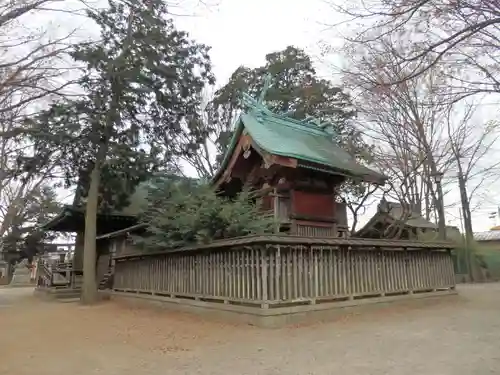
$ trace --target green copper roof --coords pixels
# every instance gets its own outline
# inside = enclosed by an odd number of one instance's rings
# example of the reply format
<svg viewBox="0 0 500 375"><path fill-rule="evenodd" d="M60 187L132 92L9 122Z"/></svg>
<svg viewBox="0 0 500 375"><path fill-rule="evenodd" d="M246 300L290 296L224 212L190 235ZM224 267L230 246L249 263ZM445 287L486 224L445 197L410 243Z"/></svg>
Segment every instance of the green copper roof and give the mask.
<svg viewBox="0 0 500 375"><path fill-rule="evenodd" d="M234 135L223 162L221 168L217 174L216 179L225 168L241 134L245 129L259 148L267 152L275 155L294 158L303 163L305 167L321 170L325 167L340 174L365 180L382 183L386 177L356 162L353 157L333 141L332 135L316 124L310 122L295 120L286 116L274 114L268 110L256 109L241 115L237 123Z"/></svg>

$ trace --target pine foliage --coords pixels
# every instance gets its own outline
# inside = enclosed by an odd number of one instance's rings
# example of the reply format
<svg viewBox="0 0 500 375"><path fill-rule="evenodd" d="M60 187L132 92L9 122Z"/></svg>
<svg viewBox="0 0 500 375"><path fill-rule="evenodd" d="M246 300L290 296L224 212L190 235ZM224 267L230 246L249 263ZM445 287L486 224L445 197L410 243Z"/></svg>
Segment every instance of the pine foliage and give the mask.
<svg viewBox="0 0 500 375"><path fill-rule="evenodd" d="M146 206L140 220L148 226L148 235L140 237L134 237L134 241L137 246L148 251L158 251L190 245L206 244L216 240L243 236L247 235L271 233L274 227L274 220L270 215L259 210L258 206L252 201L250 192L244 191L232 200L217 195L215 191L209 186L192 180L174 180L165 178L156 180L150 187Z"/></svg>

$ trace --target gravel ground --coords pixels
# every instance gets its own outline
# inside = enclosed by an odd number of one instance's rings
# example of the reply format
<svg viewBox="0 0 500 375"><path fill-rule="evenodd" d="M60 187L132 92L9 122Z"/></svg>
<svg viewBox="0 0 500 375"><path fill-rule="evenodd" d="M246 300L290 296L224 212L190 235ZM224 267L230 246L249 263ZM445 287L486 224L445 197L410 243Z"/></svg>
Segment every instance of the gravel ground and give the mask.
<svg viewBox="0 0 500 375"><path fill-rule="evenodd" d="M124 375L215 374L219 375L258 374L322 374L360 375L365 374L398 375L467 375L500 374L500 283L460 287L460 296L433 300L394 304L372 312L352 313L332 322L273 330L203 321L192 315L145 309L130 309L109 302L93 307L85 307L75 303L40 302L31 297L32 290L0 288L0 374L17 375L91 375L95 374Z"/></svg>

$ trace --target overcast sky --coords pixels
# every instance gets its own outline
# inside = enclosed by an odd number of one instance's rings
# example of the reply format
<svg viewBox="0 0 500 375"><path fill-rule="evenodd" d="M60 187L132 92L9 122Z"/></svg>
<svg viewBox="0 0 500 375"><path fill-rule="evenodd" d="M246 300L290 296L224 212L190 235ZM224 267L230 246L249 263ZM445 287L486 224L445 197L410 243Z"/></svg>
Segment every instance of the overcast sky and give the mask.
<svg viewBox="0 0 500 375"><path fill-rule="evenodd" d="M318 41L323 40L338 45L339 41L334 31L324 25L339 22L339 16L322 0L221 0L218 6L198 12L199 17L178 17L178 26L190 32L195 39L212 46L212 56L215 71L219 84L223 84L238 66L243 65L253 67L262 64L267 53L279 50L291 45L305 48L313 57L319 57ZM496 222L488 217L490 212L495 211L497 202L493 196L477 208L473 215L474 231L486 231ZM459 205L448 210L447 221L452 225L460 226ZM375 211L376 205L370 205L360 224L367 221ZM319 72L325 76L335 73L318 63ZM449 194L450 204L458 198L458 192L454 191ZM334 65L341 61L332 61Z"/></svg>
<svg viewBox="0 0 500 375"><path fill-rule="evenodd" d="M326 21L325 13L332 13L322 0L220 0L219 5L204 11L199 17L192 17L178 18L178 26L188 30L195 39L213 47L211 55L214 63L216 76L220 82L224 82L239 65L256 66L262 63L266 54L283 48L289 45L299 46L315 53L317 43L325 26L320 23L323 17Z"/></svg>
<svg viewBox="0 0 500 375"><path fill-rule="evenodd" d="M319 56L318 42L322 40L337 45L339 44L338 34L331 30L326 30L325 24L339 23L340 17L322 0L207 0L209 7L197 6L193 15L194 4L198 0L187 0L188 6L174 11L192 15L175 17L177 27L189 32L191 37L212 47L211 54L218 85L222 85L236 68L241 65L252 67L262 64L267 53L283 49L289 44L306 49L314 58ZM68 30L75 27L79 28L77 35L83 37L94 35L98 30L91 23L66 15L49 15L43 19L44 24L53 23L53 30ZM473 213L474 231L484 231L493 225L494 221L488 218L490 212L495 211L498 200L493 196ZM447 211L447 221L453 225L460 226L458 206ZM331 70L319 65L321 75L336 80ZM372 205L363 217L362 223L366 222L375 210L376 206ZM451 201L459 197L454 191ZM66 2L66 7L71 7L71 2ZM336 65L340 61L333 61ZM97 0L98 4L104 2Z"/></svg>

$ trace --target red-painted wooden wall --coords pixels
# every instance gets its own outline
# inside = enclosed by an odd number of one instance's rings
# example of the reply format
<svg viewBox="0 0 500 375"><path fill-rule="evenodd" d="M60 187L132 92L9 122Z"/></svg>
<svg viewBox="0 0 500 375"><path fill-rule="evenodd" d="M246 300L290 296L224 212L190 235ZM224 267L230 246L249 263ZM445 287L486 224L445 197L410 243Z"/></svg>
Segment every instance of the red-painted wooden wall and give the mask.
<svg viewBox="0 0 500 375"><path fill-rule="evenodd" d="M262 199L262 204L261 209L265 211L273 210L274 206L273 202L273 197L269 196L264 196Z"/></svg>
<svg viewBox="0 0 500 375"><path fill-rule="evenodd" d="M335 213L334 196L333 194L322 194L294 190L292 191L293 197L293 214L304 215L314 217L334 217Z"/></svg>

